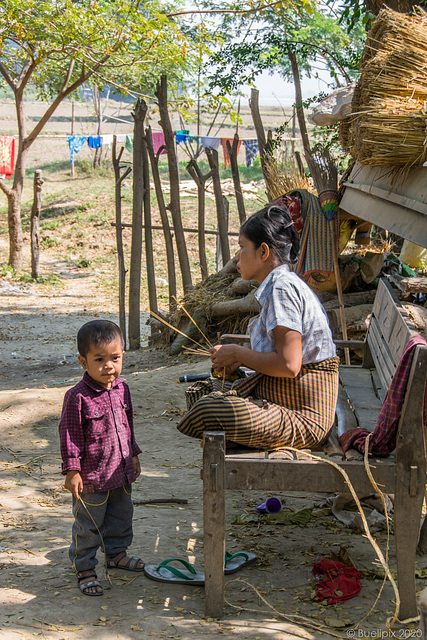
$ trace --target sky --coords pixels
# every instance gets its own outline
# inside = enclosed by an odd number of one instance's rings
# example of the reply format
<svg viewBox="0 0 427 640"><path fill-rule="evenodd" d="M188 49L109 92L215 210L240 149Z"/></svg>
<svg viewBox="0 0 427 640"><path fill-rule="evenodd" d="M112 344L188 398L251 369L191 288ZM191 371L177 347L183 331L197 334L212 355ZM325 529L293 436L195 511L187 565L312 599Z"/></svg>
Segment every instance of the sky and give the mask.
<svg viewBox="0 0 427 640"><path fill-rule="evenodd" d="M270 75L265 71L255 79L255 84L260 93L259 98L259 104L262 106L279 106L286 107L291 106L295 101L294 84L287 82L277 73ZM332 92L332 89L328 90L325 80L329 80L329 74L326 72L319 72L320 79L310 78L301 77L301 82L303 98L305 100L314 96L322 92ZM249 98L251 91L249 87L244 90L245 95Z"/></svg>

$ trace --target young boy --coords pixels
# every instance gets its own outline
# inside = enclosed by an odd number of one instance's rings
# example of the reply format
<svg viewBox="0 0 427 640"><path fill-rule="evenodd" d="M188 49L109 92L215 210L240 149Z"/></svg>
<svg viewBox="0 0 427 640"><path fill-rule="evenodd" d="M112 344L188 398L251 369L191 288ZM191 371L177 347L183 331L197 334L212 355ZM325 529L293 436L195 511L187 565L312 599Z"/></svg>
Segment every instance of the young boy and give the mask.
<svg viewBox="0 0 427 640"><path fill-rule="evenodd" d="M144 563L140 559L128 556L126 551L132 542L133 534L132 528L133 506L131 495L131 484L141 473L138 455L141 451L135 440L130 392L125 380L119 377L122 369L123 352L123 337L120 329L115 323L105 320L94 320L83 325L77 334L78 358L85 372L82 380L65 394L59 429L62 461L62 474L66 476L65 487L73 495L73 514L75 518L72 529L72 542L68 552L77 574L79 587L83 594L90 596L101 596L103 592L95 571L97 550L102 545L106 558L107 567L132 571L143 571Z"/></svg>

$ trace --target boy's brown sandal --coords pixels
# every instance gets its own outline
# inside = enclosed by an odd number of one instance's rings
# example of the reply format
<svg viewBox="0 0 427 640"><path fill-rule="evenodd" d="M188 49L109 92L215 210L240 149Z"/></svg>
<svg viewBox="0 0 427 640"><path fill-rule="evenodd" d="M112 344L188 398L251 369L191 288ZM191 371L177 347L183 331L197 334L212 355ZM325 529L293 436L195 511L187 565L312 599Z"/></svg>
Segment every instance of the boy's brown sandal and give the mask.
<svg viewBox="0 0 427 640"><path fill-rule="evenodd" d="M79 588L84 595L91 596L103 596L103 589L101 585L97 579L97 576L95 572L90 573L86 575L80 575L84 572L78 572L77 575L78 584ZM98 588L101 590L91 591L87 591L92 588Z"/></svg>

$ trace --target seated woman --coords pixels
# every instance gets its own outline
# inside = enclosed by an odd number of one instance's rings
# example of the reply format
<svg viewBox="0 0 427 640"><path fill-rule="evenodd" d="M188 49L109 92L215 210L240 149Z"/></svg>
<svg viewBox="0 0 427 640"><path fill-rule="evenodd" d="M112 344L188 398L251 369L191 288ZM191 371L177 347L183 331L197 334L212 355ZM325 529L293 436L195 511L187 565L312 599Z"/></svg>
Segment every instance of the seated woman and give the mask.
<svg viewBox="0 0 427 640"><path fill-rule="evenodd" d="M205 430L225 430L227 442L264 450L276 450L284 447L309 448L325 440L333 424L338 387L338 358L325 310L312 290L294 273L290 271L288 265L296 263L299 249L299 238L287 208L270 204L246 220L240 230L237 268L244 280L257 280L260 285L255 294L260 306L260 314L250 322L248 329L252 349L232 344L214 346L210 351L213 369L219 372L225 368L228 374L244 366L257 372L247 378L235 381L229 391L217 391L223 381L214 379L193 385L187 391L188 412L177 427L181 433L201 439Z"/></svg>

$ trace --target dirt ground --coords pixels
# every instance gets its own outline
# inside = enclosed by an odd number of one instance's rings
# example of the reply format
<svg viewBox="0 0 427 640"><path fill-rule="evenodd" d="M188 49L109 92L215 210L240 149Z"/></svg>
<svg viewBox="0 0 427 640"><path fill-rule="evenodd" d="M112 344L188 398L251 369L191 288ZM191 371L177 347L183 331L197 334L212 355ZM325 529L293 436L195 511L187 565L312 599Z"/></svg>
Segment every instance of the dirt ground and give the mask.
<svg viewBox="0 0 427 640"><path fill-rule="evenodd" d="M47 295L42 285L13 285L5 278L0 283L0 337L2 341L0 386L1 452L1 516L0 533L1 601L0 638L39 637L54 640L161 638L237 637L258 640L293 638L316 638L329 633L348 637L373 606L381 584L372 547L365 537L339 523L327 508L319 508L325 497L311 493L280 494L286 512L309 509L310 519L303 526L265 523L253 508L267 497L255 492L231 492L227 497L227 551L249 550L257 554L256 563L231 576L237 580L227 586L226 597L229 602L223 620L204 619L204 588L153 582L143 575L111 571L111 586L106 582L100 553L99 575L105 589L103 598L91 599L79 593L67 554L72 521L70 496L62 486L57 428L64 392L81 377L75 346L76 330L87 320L97 316L117 320L115 314L105 313L106 302L95 295L97 275L82 278L74 271L67 274L63 264L49 265L61 274L66 286L56 293ZM176 424L185 407L184 386L177 381L182 373L208 370L208 362L181 356L174 358L148 347L125 355L124 375L130 384L135 410L136 436L142 450L142 473L134 487L134 499L163 498L183 498L189 503L135 506L133 552L152 565L168 558L186 559L199 569L203 569L201 455L199 443L178 433ZM315 585L311 570L314 563L345 547L362 575L362 590L358 596L340 605L326 606L312 599ZM356 632L360 637L380 635L394 607L392 587L387 583L374 609ZM384 553L386 544L385 534L377 534L377 540ZM232 524L232 520L246 514L244 524ZM268 608L255 591L254 587L277 612ZM417 634L417 624L409 624L405 629ZM420 575L426 575L424 562L420 561ZM419 591L425 586L425 579L418 579ZM392 541L390 565L394 566Z"/></svg>

